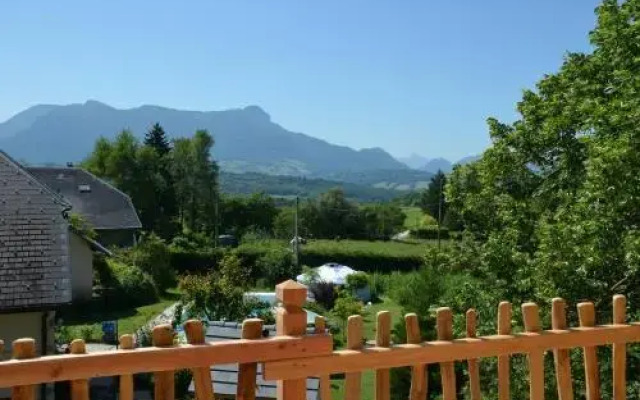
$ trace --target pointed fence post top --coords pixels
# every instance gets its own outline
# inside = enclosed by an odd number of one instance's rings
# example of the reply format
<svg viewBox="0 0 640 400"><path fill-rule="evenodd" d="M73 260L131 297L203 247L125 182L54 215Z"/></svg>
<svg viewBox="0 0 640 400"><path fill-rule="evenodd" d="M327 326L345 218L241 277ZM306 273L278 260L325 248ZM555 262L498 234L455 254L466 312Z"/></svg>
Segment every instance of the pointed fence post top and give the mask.
<svg viewBox="0 0 640 400"><path fill-rule="evenodd" d="M276 286L276 298L284 304L282 305L289 306L301 307L305 304L307 297L307 287L295 281L291 280L286 281L281 283Z"/></svg>

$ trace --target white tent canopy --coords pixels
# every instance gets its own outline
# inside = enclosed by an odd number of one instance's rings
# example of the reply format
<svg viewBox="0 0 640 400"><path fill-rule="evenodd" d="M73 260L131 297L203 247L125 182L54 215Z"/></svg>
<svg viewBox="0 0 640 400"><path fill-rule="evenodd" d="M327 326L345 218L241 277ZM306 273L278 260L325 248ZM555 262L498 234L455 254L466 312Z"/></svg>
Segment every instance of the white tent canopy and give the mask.
<svg viewBox="0 0 640 400"><path fill-rule="evenodd" d="M359 272L347 266L334 263L327 263L313 270L317 275L318 280L325 282L332 283L335 285L342 285L346 284L347 276ZM309 276L302 274L296 277L297 281L304 284L308 284Z"/></svg>

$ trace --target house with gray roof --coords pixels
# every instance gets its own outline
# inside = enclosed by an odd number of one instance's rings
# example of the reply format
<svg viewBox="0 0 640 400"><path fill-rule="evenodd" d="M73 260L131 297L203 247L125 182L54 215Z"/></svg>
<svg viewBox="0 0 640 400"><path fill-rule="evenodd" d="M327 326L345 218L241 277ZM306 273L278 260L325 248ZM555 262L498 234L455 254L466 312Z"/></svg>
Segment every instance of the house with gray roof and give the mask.
<svg viewBox="0 0 640 400"><path fill-rule="evenodd" d="M106 246L132 246L135 242L137 233L142 227L140 220L129 196L105 181L85 170L77 167L27 167L27 171L65 200L72 206L71 212L79 214L91 225L98 235L98 241Z"/></svg>
<svg viewBox="0 0 640 400"><path fill-rule="evenodd" d="M221 364L211 366L210 371L213 389L216 399L236 399L238 376L238 364ZM206 341L211 342L240 339L242 331L242 323L225 321L210 321L206 329ZM259 363L257 368L256 385L256 399L275 399L277 395L276 381L270 381L264 380L262 370L262 364ZM307 400L319 400L319 379L312 377L307 379ZM276 329L275 325L265 325L263 331L263 337L276 336ZM189 389L190 394L195 394L194 382L191 382Z"/></svg>
<svg viewBox="0 0 640 400"><path fill-rule="evenodd" d="M0 359L10 356L11 344L15 339L27 337L36 339L38 354L50 354L54 352L54 321L56 308L73 301L92 298L92 266L93 250L103 247L70 228L68 213L72 206L62 197L44 184L4 152L0 151L0 338L5 344L4 352L0 352ZM7 394L0 391L0 398Z"/></svg>

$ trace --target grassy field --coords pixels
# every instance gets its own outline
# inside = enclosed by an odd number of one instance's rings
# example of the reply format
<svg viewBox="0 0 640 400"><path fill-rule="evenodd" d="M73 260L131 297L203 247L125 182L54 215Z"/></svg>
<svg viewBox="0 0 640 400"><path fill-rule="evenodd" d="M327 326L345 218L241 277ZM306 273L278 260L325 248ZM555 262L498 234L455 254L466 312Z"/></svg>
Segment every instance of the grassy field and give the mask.
<svg viewBox="0 0 640 400"><path fill-rule="evenodd" d="M343 240L339 241L331 240L311 240L303 247L303 251L311 251L331 253L346 253L356 255L360 254L367 255L377 255L375 254L394 256L422 256L425 252L425 245L430 245L435 243L435 241L425 241L408 243L388 241Z"/></svg>
<svg viewBox="0 0 640 400"><path fill-rule="evenodd" d="M107 307L88 307L79 309L73 308L68 310L64 310L58 313L58 318L62 318L63 324L72 338L80 338L93 342L101 341L102 334L101 329L101 322L109 320L118 320L118 326L119 334L133 333L167 308L179 300L179 294L177 289L170 289L158 302L151 304L138 307L121 310L112 310Z"/></svg>
<svg viewBox="0 0 640 400"><path fill-rule="evenodd" d="M421 226L424 215L423 211L418 207L402 207L402 211L404 212L406 216L404 226L407 229L415 229Z"/></svg>

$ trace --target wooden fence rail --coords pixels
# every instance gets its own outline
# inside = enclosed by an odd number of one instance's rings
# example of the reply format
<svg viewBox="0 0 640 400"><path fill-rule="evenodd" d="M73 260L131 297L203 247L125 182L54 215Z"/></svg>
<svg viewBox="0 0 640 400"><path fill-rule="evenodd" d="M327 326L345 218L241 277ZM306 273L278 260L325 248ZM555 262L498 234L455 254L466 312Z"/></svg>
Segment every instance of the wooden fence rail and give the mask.
<svg viewBox="0 0 640 400"><path fill-rule="evenodd" d="M131 335L121 337L121 350L87 354L84 341L74 340L69 355L36 357L36 343L31 339L19 339L13 343L13 359L0 362L0 387L12 387L12 399L35 399L34 385L53 381L71 381L71 400L88 400L88 383L91 378L102 376L120 376L120 399L131 400L134 392L133 373L154 372L155 400L174 400L174 371L182 369L192 370L196 400L213 400L215 389L210 373L210 365L239 363L237 399L254 400L258 363L262 363L264 379L278 381L278 399L283 400L302 400L306 398L306 377L319 377L321 400L331 400L330 374L344 373L345 400L361 399L362 370L375 370L375 400L388 400L391 394L390 368L411 366L411 384L408 400L425 400L428 392L426 373L428 364L439 365L443 400L453 400L459 397L454 362L465 362L468 370L468 392L471 400L481 400L480 367L481 358L498 357L496 389L500 400L510 399L511 355L524 354L528 358L530 400L543 400L545 395L544 352L553 351L557 392L559 400L574 400L569 349L580 348L584 356L585 392L588 400L600 400L600 383L596 346L612 345L613 400L626 400L626 343L640 342L640 323L626 323L626 298L618 295L613 298L613 324L596 326L594 304L586 302L577 305L580 327L568 328L566 318L566 303L561 299L553 299L551 308L552 326L550 330L542 330L538 306L532 302L522 305L524 332L512 334L512 306L504 301L498 307L497 335L476 336L477 315L473 309L466 313L466 337L455 339L453 335L453 315L449 308L438 308L436 318L437 340L423 342L416 314L408 314L405 318L407 344L391 344L391 316L386 310L377 314L375 346L367 347L362 336L362 318L354 315L348 319L346 349L333 351L331 335L326 334L325 320L318 317L314 334L306 334L306 313L301 309L306 299L306 288L290 280L276 287L276 294L282 305L277 314L277 337L261 339L262 322L256 319L244 321L242 339L223 342L206 343L201 321L188 321L185 326L188 344L175 344L172 326L166 325L153 328L153 347L135 349Z"/></svg>

